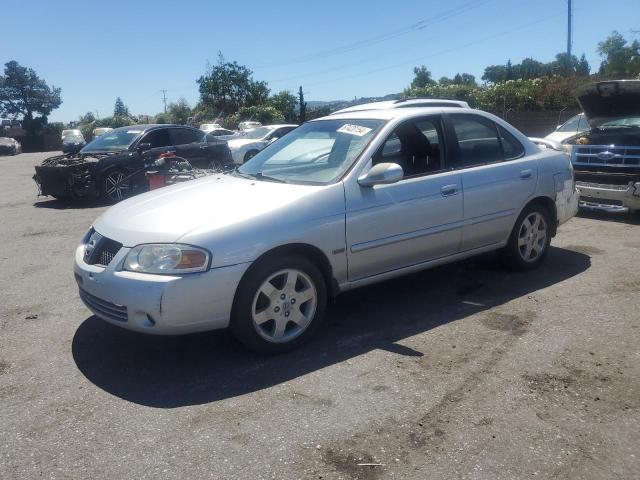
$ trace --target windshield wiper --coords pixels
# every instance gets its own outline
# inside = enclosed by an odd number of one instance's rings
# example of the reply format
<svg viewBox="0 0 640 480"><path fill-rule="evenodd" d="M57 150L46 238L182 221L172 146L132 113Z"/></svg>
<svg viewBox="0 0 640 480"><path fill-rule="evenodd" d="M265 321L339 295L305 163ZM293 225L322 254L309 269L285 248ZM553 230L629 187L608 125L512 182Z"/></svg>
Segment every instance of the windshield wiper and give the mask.
<svg viewBox="0 0 640 480"><path fill-rule="evenodd" d="M244 178L262 180L275 182L280 183L288 183L287 181L280 178L273 177L265 175L261 172L253 173L247 173L239 171L239 167L235 168L234 173Z"/></svg>

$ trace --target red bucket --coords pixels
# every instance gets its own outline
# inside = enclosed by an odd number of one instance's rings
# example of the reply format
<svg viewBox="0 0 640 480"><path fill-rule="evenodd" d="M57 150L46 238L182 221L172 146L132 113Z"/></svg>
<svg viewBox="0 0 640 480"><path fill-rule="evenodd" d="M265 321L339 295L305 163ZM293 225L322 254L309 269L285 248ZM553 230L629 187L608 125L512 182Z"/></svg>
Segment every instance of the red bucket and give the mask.
<svg viewBox="0 0 640 480"><path fill-rule="evenodd" d="M164 173L156 172L147 172L146 175L149 185L149 189L152 190L164 187L166 186L167 177Z"/></svg>

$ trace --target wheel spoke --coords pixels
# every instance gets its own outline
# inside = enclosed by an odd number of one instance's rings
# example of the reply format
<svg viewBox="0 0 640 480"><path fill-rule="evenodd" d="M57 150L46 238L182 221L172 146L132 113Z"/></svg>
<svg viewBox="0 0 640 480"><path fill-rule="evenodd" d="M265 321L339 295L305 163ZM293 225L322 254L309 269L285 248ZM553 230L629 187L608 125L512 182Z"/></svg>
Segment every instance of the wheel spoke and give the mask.
<svg viewBox="0 0 640 480"><path fill-rule="evenodd" d="M521 247L526 245L527 243L527 238L525 237L519 237L518 242L518 246Z"/></svg>
<svg viewBox="0 0 640 480"><path fill-rule="evenodd" d="M309 322L309 320L302 312L299 308L296 308L291 311L289 318L288 316L288 320L295 323L300 327L306 327Z"/></svg>
<svg viewBox="0 0 640 480"><path fill-rule="evenodd" d="M527 243L524 254L523 256L525 260L529 260L531 256L532 246L530 243Z"/></svg>
<svg viewBox="0 0 640 480"><path fill-rule="evenodd" d="M288 323L288 319L284 318L276 318L275 321L275 326L274 330L273 337L276 340L280 340L284 336L287 323Z"/></svg>
<svg viewBox="0 0 640 480"><path fill-rule="evenodd" d="M264 311L258 312L253 315L255 322L259 325L261 325L268 321L272 319L271 311L270 313L267 308Z"/></svg>
<svg viewBox="0 0 640 480"><path fill-rule="evenodd" d="M263 283L263 284L260 288L260 292L268 298L271 299L272 296L276 290L276 288L268 281L267 281Z"/></svg>
<svg viewBox="0 0 640 480"><path fill-rule="evenodd" d="M295 293L295 288L297 281L298 276L297 272L292 271L288 271L287 274L286 283L282 290L286 292L287 293L291 294Z"/></svg>
<svg viewBox="0 0 640 480"><path fill-rule="evenodd" d="M310 300L314 298L315 298L315 293L312 288L308 288L300 292L296 292L295 294L295 298L298 305L301 305Z"/></svg>

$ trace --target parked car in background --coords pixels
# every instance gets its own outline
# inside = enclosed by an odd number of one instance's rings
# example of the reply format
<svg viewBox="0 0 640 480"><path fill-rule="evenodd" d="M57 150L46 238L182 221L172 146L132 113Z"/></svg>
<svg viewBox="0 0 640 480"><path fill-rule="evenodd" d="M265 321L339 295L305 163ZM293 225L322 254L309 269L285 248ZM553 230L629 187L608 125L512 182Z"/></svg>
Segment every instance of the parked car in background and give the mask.
<svg viewBox="0 0 640 480"><path fill-rule="evenodd" d="M206 135L196 128L176 125L132 125L114 129L93 140L75 155L67 156L57 156L46 159L40 166L36 166L34 178L41 193L59 198L101 197L106 200L114 202L147 190L148 185L144 172L161 153L171 150L176 155L189 161L194 167L209 168L232 164L230 152L226 142Z"/></svg>
<svg viewBox="0 0 640 480"><path fill-rule="evenodd" d="M239 130L241 131L245 131L260 127L263 125L260 122L256 121L244 121L239 123Z"/></svg>
<svg viewBox="0 0 640 480"><path fill-rule="evenodd" d="M577 213L578 201L571 165L563 151L542 150L497 116L471 109L442 107L374 110L333 115L306 123L267 147L231 174L211 176L150 192L112 207L94 222L76 250L74 272L82 301L95 315L116 326L145 333L170 335L229 327L235 336L251 349L272 353L295 348L320 329L328 300L344 291L497 249L509 267L518 270L531 270L542 263L558 227Z"/></svg>
<svg viewBox="0 0 640 480"><path fill-rule="evenodd" d="M590 126L588 130L568 138L564 142L576 173L577 184L581 194L581 206L608 211L640 211L640 80L618 80L601 82L586 86L578 90L577 97Z"/></svg>
<svg viewBox="0 0 640 480"><path fill-rule="evenodd" d="M590 127L584 113L580 113L570 118L565 122L557 127L553 132L543 138L559 142L561 142L581 132L588 130Z"/></svg>
<svg viewBox="0 0 640 480"><path fill-rule="evenodd" d="M208 135L219 137L226 139L238 136L239 132L234 131L222 128L215 128L217 129L213 129L205 131Z"/></svg>
<svg viewBox="0 0 640 480"><path fill-rule="evenodd" d="M81 130L77 129L63 129L61 133L61 140L63 140L68 136L82 136L82 134Z"/></svg>
<svg viewBox="0 0 640 480"><path fill-rule="evenodd" d="M8 137L0 137L0 155L14 155L18 154L22 152L22 148L20 143L16 140L12 138Z"/></svg>
<svg viewBox="0 0 640 480"><path fill-rule="evenodd" d="M340 114L344 113L371 110L424 107L450 107L469 108L468 102L446 99L422 98L406 98L406 99L372 102L353 106L338 110L331 114Z"/></svg>
<svg viewBox="0 0 640 480"><path fill-rule="evenodd" d="M241 132L241 134L228 140L228 144L231 151L234 163L241 164L245 162L254 156L272 142L280 138L297 127L297 125L289 124L263 126L247 131Z"/></svg>
<svg viewBox="0 0 640 480"><path fill-rule="evenodd" d="M62 152L64 153L71 154L79 152L86 144L85 138L81 135L68 134L62 138Z"/></svg>
<svg viewBox="0 0 640 480"><path fill-rule="evenodd" d="M114 129L110 127L97 127L99 128L95 128L92 133L93 133L94 138L97 137L98 137Z"/></svg>
<svg viewBox="0 0 640 480"><path fill-rule="evenodd" d="M221 129L223 128L220 124L216 123L202 123L204 124L200 124L199 129L204 132L209 132L217 129Z"/></svg>

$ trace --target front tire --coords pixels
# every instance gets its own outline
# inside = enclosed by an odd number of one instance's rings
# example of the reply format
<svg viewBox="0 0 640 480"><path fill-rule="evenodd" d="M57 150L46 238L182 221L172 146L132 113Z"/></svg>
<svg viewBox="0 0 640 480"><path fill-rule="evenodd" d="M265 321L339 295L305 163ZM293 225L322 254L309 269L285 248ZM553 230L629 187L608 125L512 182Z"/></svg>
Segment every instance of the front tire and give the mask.
<svg viewBox="0 0 640 480"><path fill-rule="evenodd" d="M114 169L106 172L102 175L101 182L101 197L105 200L111 203L116 203L128 197L130 193L131 187L130 179L126 179L127 173L122 170Z"/></svg>
<svg viewBox="0 0 640 480"><path fill-rule="evenodd" d="M262 353L274 354L292 350L309 340L317 331L321 324L326 310L327 296L326 284L323 275L316 265L305 258L295 255L269 258L253 266L239 286L233 308L230 329L234 336L249 349Z"/></svg>
<svg viewBox="0 0 640 480"><path fill-rule="evenodd" d="M252 158L258 153L260 153L256 150L253 150L249 151L245 154L243 159L243 163L245 163Z"/></svg>
<svg viewBox="0 0 640 480"><path fill-rule="evenodd" d="M507 267L516 271L527 271L538 267L547 255L551 239L551 217L548 211L543 205L534 204L526 207L517 219L507 244L502 251L502 258Z"/></svg>

